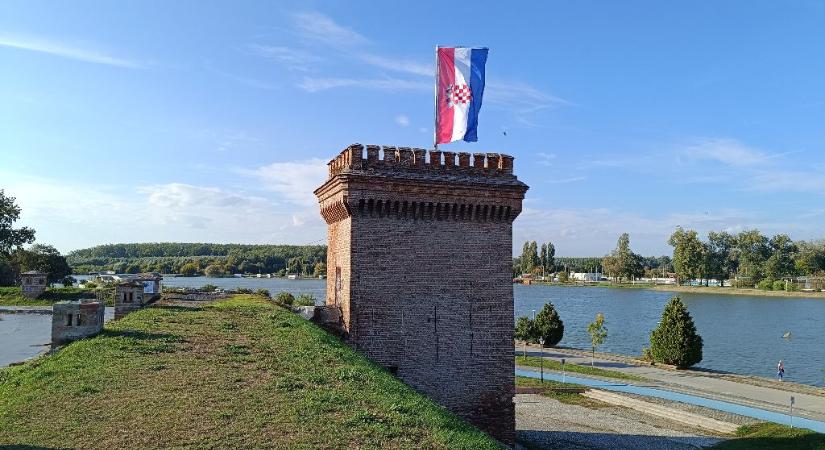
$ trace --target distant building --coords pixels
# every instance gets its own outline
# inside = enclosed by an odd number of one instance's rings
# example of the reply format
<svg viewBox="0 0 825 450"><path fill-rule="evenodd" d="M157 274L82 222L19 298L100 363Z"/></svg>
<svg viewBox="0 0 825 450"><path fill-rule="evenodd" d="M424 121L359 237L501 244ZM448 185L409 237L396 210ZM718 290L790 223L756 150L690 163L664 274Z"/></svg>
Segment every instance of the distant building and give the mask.
<svg viewBox="0 0 825 450"><path fill-rule="evenodd" d="M141 309L145 303L144 298L144 283L137 281L127 281L118 284L115 289L114 308L114 313L115 319L119 319L132 312Z"/></svg>
<svg viewBox="0 0 825 450"><path fill-rule="evenodd" d="M601 272L588 272L584 273L574 272L570 274L570 279L575 281L592 282L597 282L601 280L602 276Z"/></svg>
<svg viewBox="0 0 825 450"><path fill-rule="evenodd" d="M27 298L33 299L39 297L46 289L48 285L47 282L48 273L37 271L29 271L21 274L21 286L22 294Z"/></svg>
<svg viewBox="0 0 825 450"><path fill-rule="evenodd" d="M63 344L75 340L93 336L101 332L103 327L105 307L103 302L91 300L83 300L79 301L64 301L55 303L53 307L52 322L52 344Z"/></svg>
<svg viewBox="0 0 825 450"><path fill-rule="evenodd" d="M163 278L159 273L140 273L142 274L131 275L126 278L129 281L142 283L143 287L144 301L147 302L153 299L160 298L162 287L161 282Z"/></svg>

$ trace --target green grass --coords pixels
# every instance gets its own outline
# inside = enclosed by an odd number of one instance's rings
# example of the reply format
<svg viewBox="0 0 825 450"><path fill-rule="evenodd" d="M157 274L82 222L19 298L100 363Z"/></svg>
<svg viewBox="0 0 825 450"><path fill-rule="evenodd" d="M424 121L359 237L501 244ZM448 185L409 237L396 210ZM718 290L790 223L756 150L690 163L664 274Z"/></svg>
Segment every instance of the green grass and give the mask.
<svg viewBox="0 0 825 450"><path fill-rule="evenodd" d="M499 448L493 440L418 393L329 334L292 313L253 295L242 295L196 309L153 305L107 325L102 335L68 345L55 354L0 371L0 448L6 445L58 448L416 448L457 448L488 449Z"/></svg>
<svg viewBox="0 0 825 450"><path fill-rule="evenodd" d="M759 423L752 425L744 425L737 430L737 438L721 442L710 448L718 450L825 450L825 435L804 429L794 428L772 423Z"/></svg>
<svg viewBox="0 0 825 450"><path fill-rule="evenodd" d="M542 384L541 380L528 377L516 376L516 387L532 387L545 389L540 395L554 399L562 403L587 407L590 408L602 408L610 406L606 403L584 396L580 393L576 392L569 392L559 391L562 389L587 389L586 387L576 384L559 382L551 380L545 380Z"/></svg>
<svg viewBox="0 0 825 450"><path fill-rule="evenodd" d="M94 298L95 294L94 290L75 287L69 287L49 288L40 296L36 299L29 299L23 296L20 287L0 287L0 306L52 306L54 302L70 300L77 300L87 298Z"/></svg>
<svg viewBox="0 0 825 450"><path fill-rule="evenodd" d="M567 373L577 373L581 374L632 381L647 381L642 377L617 371L609 370L582 365L568 363L564 365ZM516 364L524 366L541 367L541 358L532 356L516 356ZM560 362L555 360L545 358L543 364L545 369L562 372L562 366Z"/></svg>

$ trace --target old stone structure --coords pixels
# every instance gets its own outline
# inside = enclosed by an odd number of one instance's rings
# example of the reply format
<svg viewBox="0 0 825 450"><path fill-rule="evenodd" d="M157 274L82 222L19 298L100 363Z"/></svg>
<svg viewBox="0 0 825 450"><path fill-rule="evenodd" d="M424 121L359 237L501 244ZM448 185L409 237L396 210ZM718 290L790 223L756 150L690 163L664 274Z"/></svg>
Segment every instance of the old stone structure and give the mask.
<svg viewBox="0 0 825 450"><path fill-rule="evenodd" d="M141 282L144 287L144 301L147 302L150 300L159 299L162 293L161 291L162 287L161 282L163 278L159 273L143 273L130 276L126 280Z"/></svg>
<svg viewBox="0 0 825 450"><path fill-rule="evenodd" d="M328 261L327 305L340 308L343 333L346 341L420 391L507 444L513 444L515 436L514 395L512 256L512 222L520 214L527 186L513 175L513 157L501 154L439 152L416 149L353 144L329 163L329 179L315 191L328 229Z"/></svg>
<svg viewBox="0 0 825 450"><path fill-rule="evenodd" d="M114 318L119 319L132 312L140 309L145 305L144 296L144 286L142 282L136 281L128 281L116 285L114 303Z"/></svg>
<svg viewBox="0 0 825 450"><path fill-rule="evenodd" d="M53 304L52 325L52 344L63 344L72 341L96 335L102 331L104 322L105 303L92 300L64 301Z"/></svg>
<svg viewBox="0 0 825 450"><path fill-rule="evenodd" d="M38 271L29 271L21 274L21 286L22 294L26 297L32 299L39 297L46 289L48 285L47 282L47 273Z"/></svg>

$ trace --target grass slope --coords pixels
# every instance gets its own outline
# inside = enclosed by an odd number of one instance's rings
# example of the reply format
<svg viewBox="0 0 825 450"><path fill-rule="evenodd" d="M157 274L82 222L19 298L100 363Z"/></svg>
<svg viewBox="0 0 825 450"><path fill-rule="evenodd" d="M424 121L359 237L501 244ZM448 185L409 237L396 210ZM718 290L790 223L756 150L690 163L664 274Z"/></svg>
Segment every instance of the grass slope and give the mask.
<svg viewBox="0 0 825 450"><path fill-rule="evenodd" d="M565 391L565 389L579 389L586 390L586 387L576 384L559 382L551 380L545 380L542 384L542 380L526 377L516 376L516 387L543 388L541 395L554 399L562 403L587 407L595 409L600 408L610 407L611 405L585 396L580 393Z"/></svg>
<svg viewBox="0 0 825 450"><path fill-rule="evenodd" d="M589 366L574 364L565 364L565 371L568 373L577 373L581 374L632 381L644 381L646 380L642 377L617 371L603 369ZM541 367L541 358L530 356L516 356L516 364L524 366ZM562 372L562 366L560 362L552 359L545 358L543 365L545 369Z"/></svg>
<svg viewBox="0 0 825 450"><path fill-rule="evenodd" d="M716 450L825 450L825 435L804 429L796 428L770 423L757 423L759 424L741 426L737 431L738 438L721 442L710 448Z"/></svg>
<svg viewBox="0 0 825 450"><path fill-rule="evenodd" d="M76 300L88 298L94 298L95 294L93 290L78 288L74 287L48 288L41 296L34 300L23 297L20 287L0 287L0 306L52 306L55 302L67 300Z"/></svg>
<svg viewBox="0 0 825 450"><path fill-rule="evenodd" d="M490 449L499 447L493 440L419 394L324 331L288 311L253 296L244 295L197 309L163 306L150 307L108 324L102 336L73 343L53 355L0 371L0 449L4 444L67 448L424 448L459 448Z"/></svg>

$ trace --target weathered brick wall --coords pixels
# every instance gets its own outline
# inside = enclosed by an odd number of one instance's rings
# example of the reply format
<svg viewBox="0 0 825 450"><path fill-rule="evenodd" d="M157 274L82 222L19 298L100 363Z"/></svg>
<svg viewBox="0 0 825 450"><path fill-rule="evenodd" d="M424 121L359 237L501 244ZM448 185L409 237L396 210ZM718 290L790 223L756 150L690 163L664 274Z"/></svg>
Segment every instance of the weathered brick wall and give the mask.
<svg viewBox="0 0 825 450"><path fill-rule="evenodd" d="M104 323L104 315L105 307L104 303L96 301L62 301L54 304L52 314L52 344L61 344L96 335L102 331Z"/></svg>
<svg viewBox="0 0 825 450"><path fill-rule="evenodd" d="M369 357L394 372L407 383L507 444L512 444L515 438L513 335L513 295L511 279L512 220L519 214L526 186L512 175L512 158L477 153L471 167L469 154L459 154L457 165L453 155L432 151L428 162L422 150L384 148L384 158L379 158L379 148L370 146L364 156L359 146L352 146L330 163L330 178L316 193L329 228L327 303L340 305L348 342Z"/></svg>

